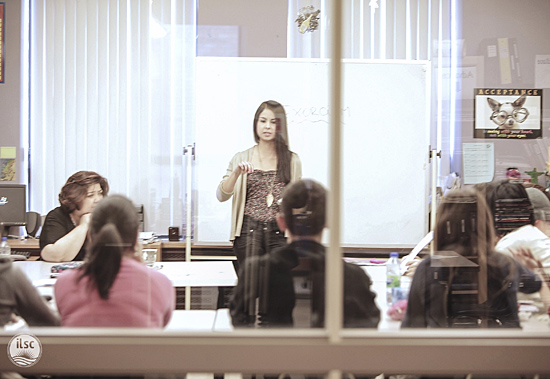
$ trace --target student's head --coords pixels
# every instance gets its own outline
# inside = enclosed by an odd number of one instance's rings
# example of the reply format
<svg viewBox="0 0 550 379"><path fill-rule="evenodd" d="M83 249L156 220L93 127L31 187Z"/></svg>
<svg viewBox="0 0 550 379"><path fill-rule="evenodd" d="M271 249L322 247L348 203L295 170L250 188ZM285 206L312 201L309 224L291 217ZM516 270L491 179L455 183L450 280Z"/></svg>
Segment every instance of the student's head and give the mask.
<svg viewBox="0 0 550 379"><path fill-rule="evenodd" d="M522 184L526 189L530 188L534 188L539 189L550 201L550 194L548 190L544 187L540 185L537 183L526 182L522 182Z"/></svg>
<svg viewBox="0 0 550 379"><path fill-rule="evenodd" d="M119 238L125 247L129 249L133 249L137 238L139 224L137 211L135 205L126 197L122 195L114 195L101 200L92 213L89 229L90 237L93 244L101 245L105 240L113 238Z"/></svg>
<svg viewBox="0 0 550 379"><path fill-rule="evenodd" d="M84 271L83 276L89 275L102 298L107 299L111 287L119 270L122 258L133 255L136 247L139 222L136 208L129 199L121 195L113 195L100 201L93 211L89 227L90 244L87 251L86 263L83 267Z"/></svg>
<svg viewBox="0 0 550 379"><path fill-rule="evenodd" d="M69 177L59 193L59 201L62 208L69 213L78 212L83 213L90 213L94 207L103 197L107 196L109 189L107 179L92 171L79 171Z"/></svg>
<svg viewBox="0 0 550 379"><path fill-rule="evenodd" d="M287 128L287 122L285 110L281 104L275 101L270 100L262 103L258 108L254 116L253 131L256 143L264 142L274 141L277 160L277 175L280 181L285 183L289 183L291 179L291 166L292 154L289 149L289 142ZM269 130L273 129L274 134L260 135L265 125L264 122L269 122Z"/></svg>
<svg viewBox="0 0 550 379"><path fill-rule="evenodd" d="M520 182L505 180L493 183L487 185L485 193L487 203L490 208L493 218L496 233L498 237L502 237L511 231L528 224L534 224L533 211L525 188ZM520 217L515 217L519 212L523 215Z"/></svg>
<svg viewBox="0 0 550 379"><path fill-rule="evenodd" d="M310 179L304 179L289 184L284 190L279 210L284 221L284 225L292 235L297 237L304 236L315 236L321 234L326 224L326 203L327 191L322 185L315 181Z"/></svg>
<svg viewBox="0 0 550 379"><path fill-rule="evenodd" d="M493 218L484 198L480 192L472 190L458 190L450 192L443 198L437 211L434 241L434 246L436 250L451 250L463 255L475 255L477 251L491 252L494 245L494 237Z"/></svg>
<svg viewBox="0 0 550 379"><path fill-rule="evenodd" d="M550 201L543 191L537 188L533 187L526 189L529 199L533 207L534 220L534 225L544 233L548 236L550 236Z"/></svg>
<svg viewBox="0 0 550 379"><path fill-rule="evenodd" d="M288 147L288 141L287 122L285 110L281 104L272 100L261 103L255 114L254 119L253 130L255 141L257 144L264 137L260 135L258 129L263 125L264 121L269 123L274 122L273 129L274 135L272 136L278 144L282 144Z"/></svg>

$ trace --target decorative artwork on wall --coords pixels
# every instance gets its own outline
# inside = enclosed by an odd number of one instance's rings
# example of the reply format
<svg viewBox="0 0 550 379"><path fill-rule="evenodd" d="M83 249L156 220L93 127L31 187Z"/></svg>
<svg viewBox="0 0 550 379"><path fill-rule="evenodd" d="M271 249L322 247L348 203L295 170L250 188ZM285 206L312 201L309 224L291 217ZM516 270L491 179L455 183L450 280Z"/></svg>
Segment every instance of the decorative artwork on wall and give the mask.
<svg viewBox="0 0 550 379"><path fill-rule="evenodd" d="M299 31L303 34L307 32L313 32L318 29L319 23L319 18L320 10L316 9L312 5L301 8L299 11L297 19L295 21L297 24Z"/></svg>
<svg viewBox="0 0 550 379"><path fill-rule="evenodd" d="M522 139L542 138L542 89L510 89L476 88L474 95L474 138Z"/></svg>
<svg viewBox="0 0 550 379"><path fill-rule="evenodd" d="M0 147L0 181L15 181L16 165L15 167L16 159L16 147L9 147Z"/></svg>

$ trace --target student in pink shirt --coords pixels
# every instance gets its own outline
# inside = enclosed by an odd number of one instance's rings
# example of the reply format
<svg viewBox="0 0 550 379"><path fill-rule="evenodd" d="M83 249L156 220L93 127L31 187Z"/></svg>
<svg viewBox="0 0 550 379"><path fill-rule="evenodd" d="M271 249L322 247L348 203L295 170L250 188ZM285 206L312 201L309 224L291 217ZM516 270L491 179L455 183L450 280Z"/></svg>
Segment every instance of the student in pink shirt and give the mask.
<svg viewBox="0 0 550 379"><path fill-rule="evenodd" d="M137 327L162 328L168 324L175 305L175 291L169 279L164 275L142 263L137 253L138 219L135 207L129 199L119 194L102 199L93 210L89 230L90 243L84 264L78 269L68 270L60 275L55 286L55 298L63 326L80 327L88 326L101 327Z"/></svg>

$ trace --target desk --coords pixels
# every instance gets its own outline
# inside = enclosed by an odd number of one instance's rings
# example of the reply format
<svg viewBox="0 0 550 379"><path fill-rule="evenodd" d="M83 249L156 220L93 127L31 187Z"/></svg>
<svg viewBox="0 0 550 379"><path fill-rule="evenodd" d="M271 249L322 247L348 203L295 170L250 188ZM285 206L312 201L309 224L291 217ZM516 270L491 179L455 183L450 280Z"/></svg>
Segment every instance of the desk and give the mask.
<svg viewBox="0 0 550 379"><path fill-rule="evenodd" d="M230 312L228 308L221 308L216 310L216 317L214 323L213 330L217 332L225 332L232 331L233 329Z"/></svg>
<svg viewBox="0 0 550 379"><path fill-rule="evenodd" d="M143 248L158 249L157 261L185 261L185 254L186 242L182 241L176 241L160 240L155 242L143 245ZM199 245L191 245L193 260L235 260L231 245L215 245L211 246ZM29 252L32 257L38 257L40 254L39 239L8 239L8 243L13 251L25 252Z"/></svg>
<svg viewBox="0 0 550 379"><path fill-rule="evenodd" d="M364 265L359 266L368 274L372 281L372 285L371 289L377 294L376 299L376 303L381 312L381 318L378 327L378 331L391 332L398 332L400 329L401 322L391 319L387 314L388 307L386 299L386 268L384 264L372 264L368 263ZM528 332L539 331L550 331L550 321L547 314L530 313L526 312L520 312L520 319L523 330ZM231 317L228 309L217 309L217 314L214 326L214 331L222 331L224 332L234 330L231 321ZM407 277L401 277L404 286L410 286L411 278Z"/></svg>
<svg viewBox="0 0 550 379"><path fill-rule="evenodd" d="M186 296L192 297L191 291L185 289L191 287L231 287L237 284L237 276L231 261L201 261L197 262L157 262L153 268L166 275L171 281L176 290L176 304L180 307L184 307ZM20 268L27 276L38 290L41 295L53 297L53 289L56 279L50 278L51 268L55 263L40 261L18 261L13 264ZM208 307L215 308L216 297L209 303ZM211 289L210 292L217 290ZM215 296L212 293L210 297Z"/></svg>
<svg viewBox="0 0 550 379"><path fill-rule="evenodd" d="M152 269L156 269L167 276L175 287L198 286L198 287L221 286L236 286L237 276L231 261L202 261L200 262L157 262ZM53 285L56 279L50 279L51 267L59 263L55 263L40 261L18 261L13 264L20 268L36 286Z"/></svg>
<svg viewBox="0 0 550 379"><path fill-rule="evenodd" d="M205 332L209 332L214 330L214 326L217 314L217 311L213 310L174 310L170 321L164 329L168 331L182 331Z"/></svg>
<svg viewBox="0 0 550 379"><path fill-rule="evenodd" d="M230 244L218 245L205 245L191 244L191 260L236 260ZM185 257L186 241L171 241L162 239L149 244L144 244L142 248L151 248L158 249L158 261L184 261ZM400 248L371 248L343 247L343 252L344 256L355 257L363 257L368 256L369 258L382 257L387 257L390 251L397 251L401 253L407 253L410 251ZM13 251L19 251L30 252L32 256L38 257L40 251L38 239L9 239L8 241Z"/></svg>
<svg viewBox="0 0 550 379"><path fill-rule="evenodd" d="M10 246L12 251L17 252L28 252L30 253L29 259L33 259L31 257L39 257L40 253L39 240L37 239L23 239L25 240L17 239L8 239L8 243Z"/></svg>
<svg viewBox="0 0 550 379"><path fill-rule="evenodd" d="M378 330L383 331L399 331L401 322L392 319L387 315L386 288L386 269L384 264L380 265L361 265L360 267L368 274L372 281L372 285L371 289L377 294L376 299L376 303L381 313L381 318L378 326ZM217 309L217 314L214 326L214 331L221 331L225 332L233 330L229 309L225 308ZM403 278L405 283L410 283L410 279L406 277Z"/></svg>
<svg viewBox="0 0 550 379"><path fill-rule="evenodd" d="M186 287L188 286L203 287L235 286L237 282L237 277L232 261L196 261L194 262L156 262L153 268L166 275L171 280L174 287Z"/></svg>

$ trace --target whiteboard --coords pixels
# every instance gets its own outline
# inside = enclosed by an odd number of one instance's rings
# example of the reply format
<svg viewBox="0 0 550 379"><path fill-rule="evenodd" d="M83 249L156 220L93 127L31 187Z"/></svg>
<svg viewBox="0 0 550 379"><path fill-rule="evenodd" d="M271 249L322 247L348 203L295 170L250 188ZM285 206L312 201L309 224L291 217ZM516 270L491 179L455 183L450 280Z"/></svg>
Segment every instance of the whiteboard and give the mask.
<svg viewBox="0 0 550 379"><path fill-rule="evenodd" d="M351 60L343 62L343 98L342 121L343 161L342 184L343 201L342 216L342 246L377 247L413 247L427 232L428 219L429 109L430 67L427 61L400 61ZM327 186L328 175L330 99L328 95L330 63L325 60L226 58L201 57L196 60L196 152L195 244L228 244L230 231L231 200L220 204L215 193L233 155L254 145L253 130L253 116L259 104L266 100L276 100L284 106L287 114L290 149L299 155L302 162L303 178L312 178Z"/></svg>

